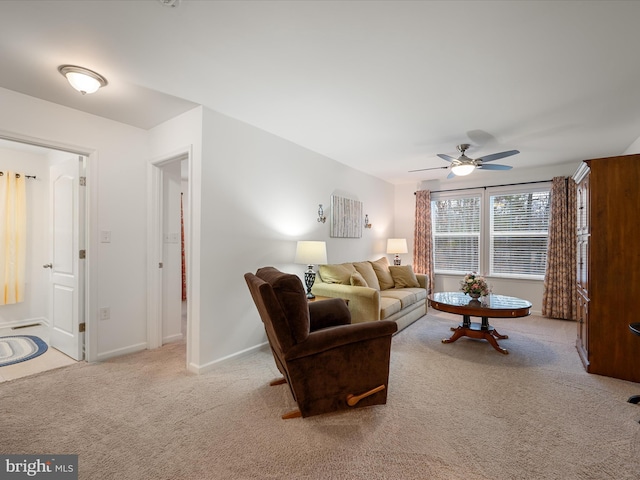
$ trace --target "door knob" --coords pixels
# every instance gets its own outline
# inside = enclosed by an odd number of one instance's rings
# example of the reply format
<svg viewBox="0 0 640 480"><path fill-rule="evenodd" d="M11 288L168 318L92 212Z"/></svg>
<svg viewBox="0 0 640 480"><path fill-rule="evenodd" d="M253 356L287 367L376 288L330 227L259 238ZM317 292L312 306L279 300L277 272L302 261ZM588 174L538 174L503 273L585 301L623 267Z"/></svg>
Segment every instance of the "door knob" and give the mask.
<svg viewBox="0 0 640 480"><path fill-rule="evenodd" d="M43 268L51 268L51 270L53 266L52 263L47 263L49 264L45 264L44 263Z"/></svg>

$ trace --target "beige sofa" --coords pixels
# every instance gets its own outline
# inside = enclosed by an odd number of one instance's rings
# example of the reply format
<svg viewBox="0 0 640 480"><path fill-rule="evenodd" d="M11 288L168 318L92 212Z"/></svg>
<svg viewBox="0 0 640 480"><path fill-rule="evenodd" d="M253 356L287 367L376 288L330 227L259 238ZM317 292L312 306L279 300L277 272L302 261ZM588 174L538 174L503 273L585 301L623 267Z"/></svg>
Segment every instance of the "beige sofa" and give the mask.
<svg viewBox="0 0 640 480"><path fill-rule="evenodd" d="M335 297L347 299L353 323L381 320L392 320L398 324L398 332L426 314L428 282L426 275L415 274L410 266L390 266L386 257L378 259L380 260L326 265L320 265L312 291L315 296Z"/></svg>

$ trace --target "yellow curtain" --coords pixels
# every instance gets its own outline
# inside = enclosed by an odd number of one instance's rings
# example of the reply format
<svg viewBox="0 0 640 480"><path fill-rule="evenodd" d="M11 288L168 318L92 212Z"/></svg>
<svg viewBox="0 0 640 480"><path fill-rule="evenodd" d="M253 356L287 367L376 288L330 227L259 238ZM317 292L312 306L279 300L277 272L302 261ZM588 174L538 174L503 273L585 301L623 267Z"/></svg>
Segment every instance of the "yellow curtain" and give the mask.
<svg viewBox="0 0 640 480"><path fill-rule="evenodd" d="M25 273L26 229L26 213L25 180L24 175L5 171L0 177L0 285L2 289L0 293L0 305L12 304L24 301Z"/></svg>

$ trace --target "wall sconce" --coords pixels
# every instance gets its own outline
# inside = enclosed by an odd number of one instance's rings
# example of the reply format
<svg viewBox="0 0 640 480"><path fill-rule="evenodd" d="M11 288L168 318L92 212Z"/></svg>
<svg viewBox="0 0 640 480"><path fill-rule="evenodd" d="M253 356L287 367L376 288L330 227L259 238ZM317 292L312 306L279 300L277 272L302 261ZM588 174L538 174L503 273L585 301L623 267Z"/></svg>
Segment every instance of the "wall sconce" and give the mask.
<svg viewBox="0 0 640 480"><path fill-rule="evenodd" d="M317 223L318 222L325 223L326 221L326 217L324 214L323 208L322 204L319 204L318 215Z"/></svg>
<svg viewBox="0 0 640 480"><path fill-rule="evenodd" d="M368 214L365 214L364 223L364 228L367 229L371 229L372 227L371 223L369 223L369 221Z"/></svg>
<svg viewBox="0 0 640 480"><path fill-rule="evenodd" d="M65 77L72 87L81 93L82 95L94 93L100 88L106 86L108 83L104 77L98 73L82 67L71 65L62 65L58 67L58 71Z"/></svg>

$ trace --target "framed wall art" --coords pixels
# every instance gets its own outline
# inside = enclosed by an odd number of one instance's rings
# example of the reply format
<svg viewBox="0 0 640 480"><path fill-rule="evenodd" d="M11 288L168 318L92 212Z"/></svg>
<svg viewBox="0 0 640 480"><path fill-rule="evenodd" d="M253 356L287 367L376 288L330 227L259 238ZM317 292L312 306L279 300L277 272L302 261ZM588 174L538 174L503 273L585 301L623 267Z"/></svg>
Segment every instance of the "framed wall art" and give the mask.
<svg viewBox="0 0 640 480"><path fill-rule="evenodd" d="M362 202L356 200L335 195L331 195L331 217L330 236L336 238L359 238L362 236L363 212Z"/></svg>

